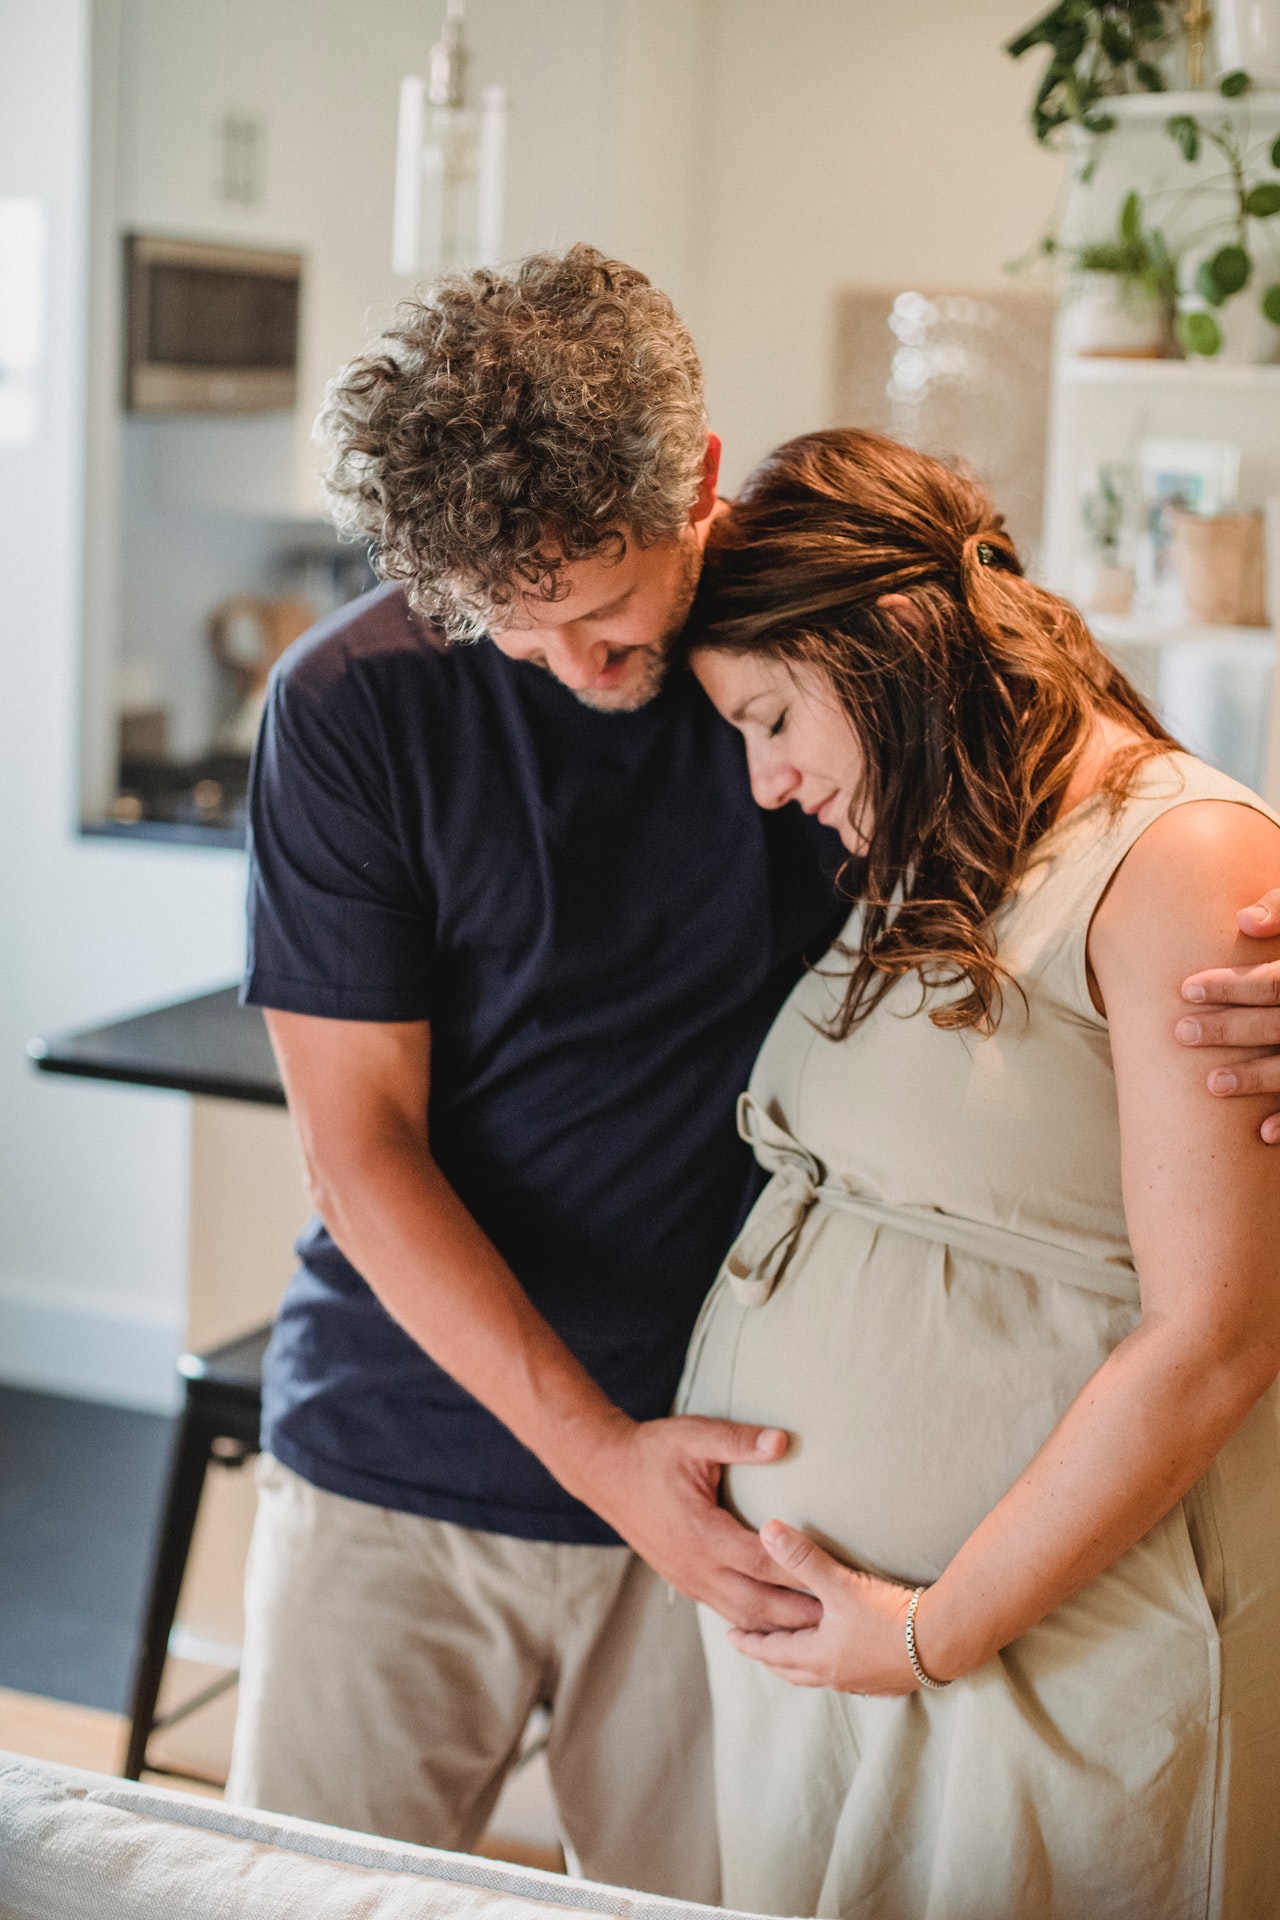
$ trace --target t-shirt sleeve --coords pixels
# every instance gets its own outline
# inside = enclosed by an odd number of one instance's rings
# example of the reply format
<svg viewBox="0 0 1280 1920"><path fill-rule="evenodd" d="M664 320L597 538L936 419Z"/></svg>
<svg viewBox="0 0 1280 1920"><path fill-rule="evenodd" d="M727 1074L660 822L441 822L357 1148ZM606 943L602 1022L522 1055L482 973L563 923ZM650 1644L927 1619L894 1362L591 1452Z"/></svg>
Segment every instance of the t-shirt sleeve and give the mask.
<svg viewBox="0 0 1280 1920"><path fill-rule="evenodd" d="M249 1004L339 1019L397 1022L429 1018L435 909L429 874L405 844L405 809L397 801L394 766L365 689L341 675L317 693L279 673L272 685L253 766L249 800L248 955L242 999Z"/></svg>

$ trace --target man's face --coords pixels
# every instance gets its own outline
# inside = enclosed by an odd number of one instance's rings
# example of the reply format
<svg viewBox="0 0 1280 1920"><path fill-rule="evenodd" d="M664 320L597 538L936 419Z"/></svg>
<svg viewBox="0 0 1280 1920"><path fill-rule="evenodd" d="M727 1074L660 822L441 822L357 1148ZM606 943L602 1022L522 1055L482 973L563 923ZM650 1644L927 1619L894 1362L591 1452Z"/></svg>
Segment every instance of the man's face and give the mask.
<svg viewBox="0 0 1280 1920"><path fill-rule="evenodd" d="M507 657L542 666L571 690L583 704L602 711L633 712L653 698L663 681L673 643L687 621L702 565L702 541L692 524L676 535L644 548L629 539L621 555L593 556L564 564L560 571L561 595L552 603L528 596L515 604L502 629L491 629L490 638Z"/></svg>
<svg viewBox="0 0 1280 1920"><path fill-rule="evenodd" d="M716 490L720 453L719 438L709 433L699 494L680 533L645 546L626 536L623 550L564 563L560 571L560 596L550 603L530 594L517 599L500 628L490 628L490 638L505 655L546 668L586 705L601 711L628 712L644 707L657 693L665 675L673 644L687 621L697 587L707 532L719 507Z"/></svg>

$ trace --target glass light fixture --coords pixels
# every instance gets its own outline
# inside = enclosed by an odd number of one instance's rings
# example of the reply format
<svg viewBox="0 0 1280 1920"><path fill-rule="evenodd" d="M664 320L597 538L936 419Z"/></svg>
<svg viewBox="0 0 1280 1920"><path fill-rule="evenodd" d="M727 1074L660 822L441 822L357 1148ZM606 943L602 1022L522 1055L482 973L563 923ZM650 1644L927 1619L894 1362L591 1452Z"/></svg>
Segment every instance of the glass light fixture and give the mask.
<svg viewBox="0 0 1280 1920"><path fill-rule="evenodd" d="M431 49L427 77L407 76L401 82L392 254L393 271L411 276L463 270L495 262L501 256L504 189L507 94L500 85L483 88L478 109L467 106L466 75L468 55L463 36L464 0L449 0L441 37Z"/></svg>

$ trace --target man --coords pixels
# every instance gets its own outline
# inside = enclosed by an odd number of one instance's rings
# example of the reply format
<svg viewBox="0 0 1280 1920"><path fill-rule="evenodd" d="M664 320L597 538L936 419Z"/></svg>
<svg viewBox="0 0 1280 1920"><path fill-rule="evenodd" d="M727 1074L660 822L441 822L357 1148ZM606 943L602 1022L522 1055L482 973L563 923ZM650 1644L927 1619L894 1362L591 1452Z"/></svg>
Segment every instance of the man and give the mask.
<svg viewBox="0 0 1280 1920"><path fill-rule="evenodd" d="M837 931L835 838L793 809L765 815L753 804L738 740L668 657L690 611L715 502L719 445L707 431L696 352L669 302L637 272L581 247L440 284L332 386L323 423L336 517L372 540L390 583L298 642L276 675L252 778L249 1001L265 1008L318 1205L267 1356L259 1514L246 1587L247 1632L230 1797L437 1845L467 1848L481 1836L532 1709L550 1706L549 1768L567 1841L588 1875L701 1900L717 1898L703 1675L688 1595L743 1625L807 1625L817 1602L782 1586L756 1538L716 1504L725 1462L777 1458L786 1436L750 1425L666 1418L700 1303L757 1187L732 1114L760 1041L790 985Z"/></svg>

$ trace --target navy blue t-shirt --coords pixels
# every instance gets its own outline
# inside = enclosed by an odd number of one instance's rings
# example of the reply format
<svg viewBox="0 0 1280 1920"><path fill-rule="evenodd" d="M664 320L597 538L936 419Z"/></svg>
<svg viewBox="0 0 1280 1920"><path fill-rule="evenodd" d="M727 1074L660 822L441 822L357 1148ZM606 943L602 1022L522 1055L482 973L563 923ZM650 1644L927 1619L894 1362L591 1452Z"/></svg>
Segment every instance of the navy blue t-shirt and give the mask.
<svg viewBox="0 0 1280 1920"><path fill-rule="evenodd" d="M770 1021L808 958L820 955L844 917L833 892L839 842L793 808L766 815L751 800L741 742L682 670L646 708L624 714L589 711L542 669L508 660L489 642L443 649L396 588L384 587L345 608L293 646L275 673L251 785L250 945L245 997L251 1004L338 1019L432 1022L431 1146L439 1166L551 1325L613 1401L638 1419L668 1411L697 1311L757 1188L754 1162L734 1132L734 1106ZM313 1484L345 1496L513 1536L601 1543L616 1537L397 1325L316 1219L306 1228L265 1366L264 1446Z"/></svg>

